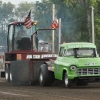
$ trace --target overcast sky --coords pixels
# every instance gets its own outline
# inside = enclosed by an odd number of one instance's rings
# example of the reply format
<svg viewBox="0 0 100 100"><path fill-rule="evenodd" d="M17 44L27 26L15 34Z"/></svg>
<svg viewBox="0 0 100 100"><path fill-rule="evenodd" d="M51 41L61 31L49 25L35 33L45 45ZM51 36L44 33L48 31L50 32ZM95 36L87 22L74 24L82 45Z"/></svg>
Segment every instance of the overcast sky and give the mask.
<svg viewBox="0 0 100 100"><path fill-rule="evenodd" d="M27 2L31 2L42 1L40 0L0 0L4 3L4 2L8 3L6 2L11 2L13 4L19 4L19 3L27 1Z"/></svg>

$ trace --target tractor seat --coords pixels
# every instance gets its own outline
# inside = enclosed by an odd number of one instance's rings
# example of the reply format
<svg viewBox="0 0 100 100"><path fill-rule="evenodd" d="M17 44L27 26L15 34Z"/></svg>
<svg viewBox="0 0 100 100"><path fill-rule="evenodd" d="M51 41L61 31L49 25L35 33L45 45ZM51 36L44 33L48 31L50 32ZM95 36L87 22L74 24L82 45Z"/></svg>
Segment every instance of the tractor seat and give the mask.
<svg viewBox="0 0 100 100"><path fill-rule="evenodd" d="M31 43L30 38L26 37L25 37L21 38L21 39L17 41L18 47L18 49L23 50L30 50L31 48Z"/></svg>

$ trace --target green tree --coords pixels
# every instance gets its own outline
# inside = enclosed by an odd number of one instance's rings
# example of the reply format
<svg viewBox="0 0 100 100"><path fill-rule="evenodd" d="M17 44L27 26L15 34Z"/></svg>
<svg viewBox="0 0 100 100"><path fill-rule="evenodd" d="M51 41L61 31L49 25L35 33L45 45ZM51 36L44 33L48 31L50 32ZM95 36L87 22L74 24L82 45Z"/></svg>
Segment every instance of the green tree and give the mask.
<svg viewBox="0 0 100 100"><path fill-rule="evenodd" d="M17 7L14 9L15 19L15 20L20 21L24 21L30 10L32 10L33 11L35 6L35 4L34 3L22 2L20 3L19 3ZM32 17L31 15L32 19L34 15L33 16L33 12L32 11Z"/></svg>
<svg viewBox="0 0 100 100"><path fill-rule="evenodd" d="M6 46L6 41L4 40L7 40L6 33L7 35L7 30L8 26L7 25L10 19L13 18L13 13L14 5L9 2L7 3L2 3L2 1L0 1L0 45Z"/></svg>

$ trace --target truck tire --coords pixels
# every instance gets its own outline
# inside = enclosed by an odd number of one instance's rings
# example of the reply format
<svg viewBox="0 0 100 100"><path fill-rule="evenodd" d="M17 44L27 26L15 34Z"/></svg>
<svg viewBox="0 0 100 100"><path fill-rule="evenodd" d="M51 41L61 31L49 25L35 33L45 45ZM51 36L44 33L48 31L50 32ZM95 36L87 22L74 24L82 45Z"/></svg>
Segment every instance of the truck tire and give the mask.
<svg viewBox="0 0 100 100"><path fill-rule="evenodd" d="M5 64L5 78L6 82L10 82L10 65L9 64Z"/></svg>
<svg viewBox="0 0 100 100"><path fill-rule="evenodd" d="M50 86L54 81L54 73L48 70L48 66L46 64L42 64L40 67L39 76L39 80L40 86Z"/></svg>
<svg viewBox="0 0 100 100"><path fill-rule="evenodd" d="M72 85L72 80L68 79L68 76L67 71L64 75L64 81L65 87L70 88Z"/></svg>

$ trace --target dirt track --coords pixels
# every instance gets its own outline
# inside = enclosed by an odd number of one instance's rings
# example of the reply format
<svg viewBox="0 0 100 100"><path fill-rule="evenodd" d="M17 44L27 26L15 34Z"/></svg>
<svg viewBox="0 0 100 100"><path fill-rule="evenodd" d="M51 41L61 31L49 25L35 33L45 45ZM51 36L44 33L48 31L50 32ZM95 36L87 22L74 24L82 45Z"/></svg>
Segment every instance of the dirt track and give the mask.
<svg viewBox="0 0 100 100"><path fill-rule="evenodd" d="M55 86L57 85L49 87L32 86L13 86L9 83L6 83L4 79L1 79L0 84L0 100L100 100L100 84L90 84L86 87L74 87L70 89L68 89L62 86L59 85Z"/></svg>

